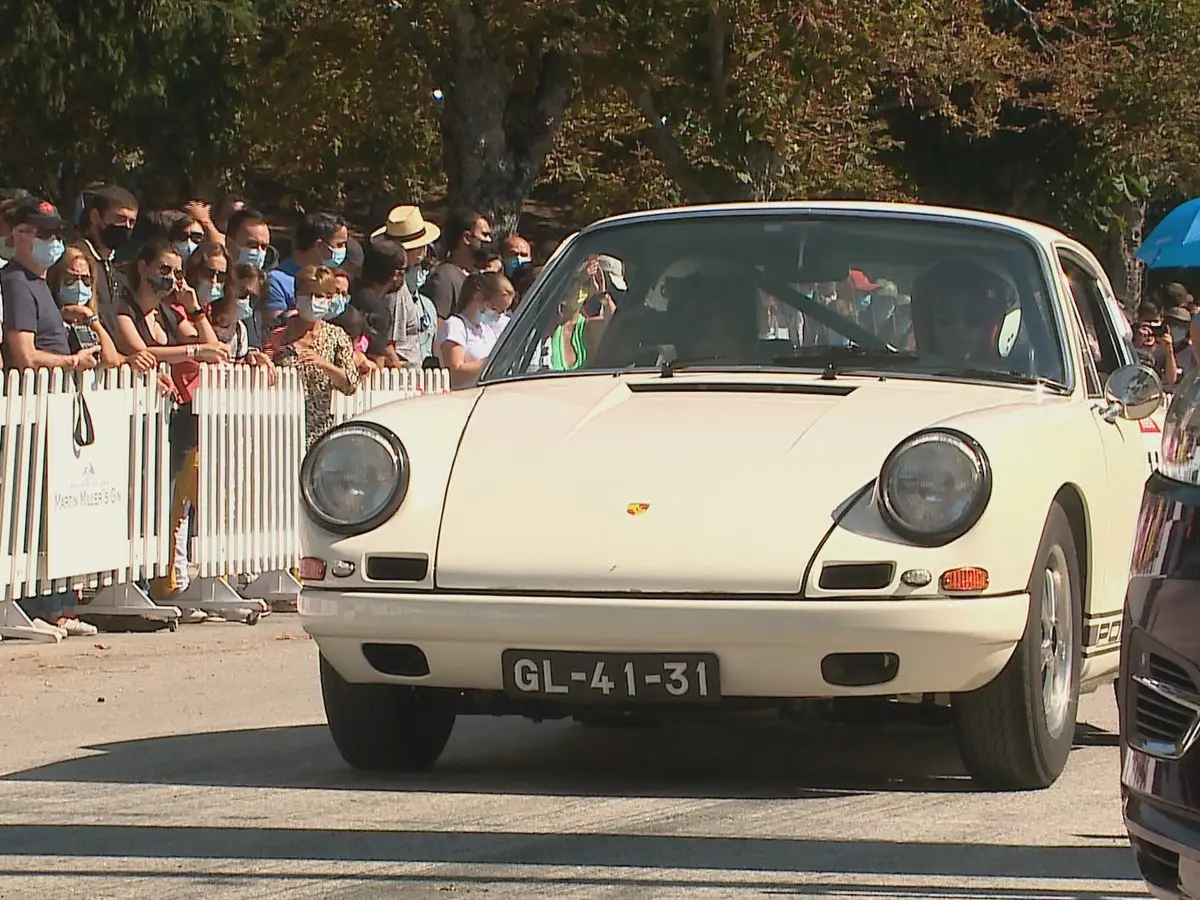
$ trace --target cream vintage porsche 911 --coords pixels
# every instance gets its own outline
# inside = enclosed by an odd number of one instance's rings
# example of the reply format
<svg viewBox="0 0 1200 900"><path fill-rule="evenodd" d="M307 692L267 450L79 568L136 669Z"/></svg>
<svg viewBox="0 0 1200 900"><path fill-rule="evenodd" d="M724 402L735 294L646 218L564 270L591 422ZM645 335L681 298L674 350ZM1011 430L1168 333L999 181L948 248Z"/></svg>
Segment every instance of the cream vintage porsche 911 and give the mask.
<svg viewBox="0 0 1200 900"><path fill-rule="evenodd" d="M1097 260L1079 243L1037 224L969 211L905 205L817 202L698 207L622 215L587 227L562 245L507 326L473 386L378 407L322 436L302 463L303 624L319 645L321 683L330 731L346 762L363 769L421 769L439 758L459 714L492 714L605 721L606 716L791 707L816 698L885 697L949 705L965 767L978 783L1008 790L1054 783L1071 749L1079 694L1113 681L1135 516L1148 468L1144 430L1163 397L1156 374L1136 365L1129 327Z"/></svg>

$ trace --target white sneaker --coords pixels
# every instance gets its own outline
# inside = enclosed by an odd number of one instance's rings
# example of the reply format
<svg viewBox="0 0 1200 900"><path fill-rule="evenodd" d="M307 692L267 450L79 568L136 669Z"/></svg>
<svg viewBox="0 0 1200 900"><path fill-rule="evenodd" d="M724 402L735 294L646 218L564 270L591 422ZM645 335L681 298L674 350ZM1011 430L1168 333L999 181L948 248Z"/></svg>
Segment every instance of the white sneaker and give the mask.
<svg viewBox="0 0 1200 900"><path fill-rule="evenodd" d="M65 618L61 623L54 625L60 629L68 636L93 636L98 634L98 628L88 623L75 618Z"/></svg>

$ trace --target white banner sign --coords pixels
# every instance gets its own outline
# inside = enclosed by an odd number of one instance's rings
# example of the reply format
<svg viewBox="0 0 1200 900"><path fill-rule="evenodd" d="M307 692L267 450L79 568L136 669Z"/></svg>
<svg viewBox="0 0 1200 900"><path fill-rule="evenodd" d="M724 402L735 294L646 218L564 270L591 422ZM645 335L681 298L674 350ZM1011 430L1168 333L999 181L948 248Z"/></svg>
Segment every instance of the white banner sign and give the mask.
<svg viewBox="0 0 1200 900"><path fill-rule="evenodd" d="M130 397L119 391L85 391L96 440L88 446L77 446L74 439L78 412L73 393L51 395L48 400L45 526L47 577L52 579L113 570L129 562L129 525Z"/></svg>

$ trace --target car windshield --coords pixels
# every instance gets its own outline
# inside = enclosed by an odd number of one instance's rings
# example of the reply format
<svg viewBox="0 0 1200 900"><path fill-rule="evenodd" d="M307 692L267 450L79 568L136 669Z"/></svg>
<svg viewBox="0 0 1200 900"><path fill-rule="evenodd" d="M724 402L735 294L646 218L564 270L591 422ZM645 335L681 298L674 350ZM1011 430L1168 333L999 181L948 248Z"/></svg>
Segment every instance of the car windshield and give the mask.
<svg viewBox="0 0 1200 900"><path fill-rule="evenodd" d="M496 347L480 381L549 375L646 369L698 369L879 370L1004 383L1065 383L1066 379L1060 337L1041 260L1031 240L989 223L934 221L894 215L783 213L685 215L614 223L583 232L550 263Z"/></svg>

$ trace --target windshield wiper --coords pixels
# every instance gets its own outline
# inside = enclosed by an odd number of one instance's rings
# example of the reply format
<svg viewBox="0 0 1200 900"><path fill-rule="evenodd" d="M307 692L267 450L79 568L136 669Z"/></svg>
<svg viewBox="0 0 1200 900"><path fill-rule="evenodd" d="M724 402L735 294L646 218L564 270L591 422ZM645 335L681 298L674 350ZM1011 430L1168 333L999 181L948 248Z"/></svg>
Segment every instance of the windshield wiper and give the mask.
<svg viewBox="0 0 1200 900"><path fill-rule="evenodd" d="M1058 393L1069 394L1069 388L1063 383L1043 377L1013 370L993 369L982 367L965 367L953 366L931 368L928 374L949 377L961 377L995 381L1008 384L1018 384L1045 387Z"/></svg>
<svg viewBox="0 0 1200 900"><path fill-rule="evenodd" d="M839 373L865 368L877 368L870 364L902 365L920 363L920 356L910 351L902 351L890 346L883 348L867 348L852 342L846 346L830 345L797 348L793 354L774 358L772 362L777 365L798 364L810 364L815 361L824 363L823 380L834 380Z"/></svg>

